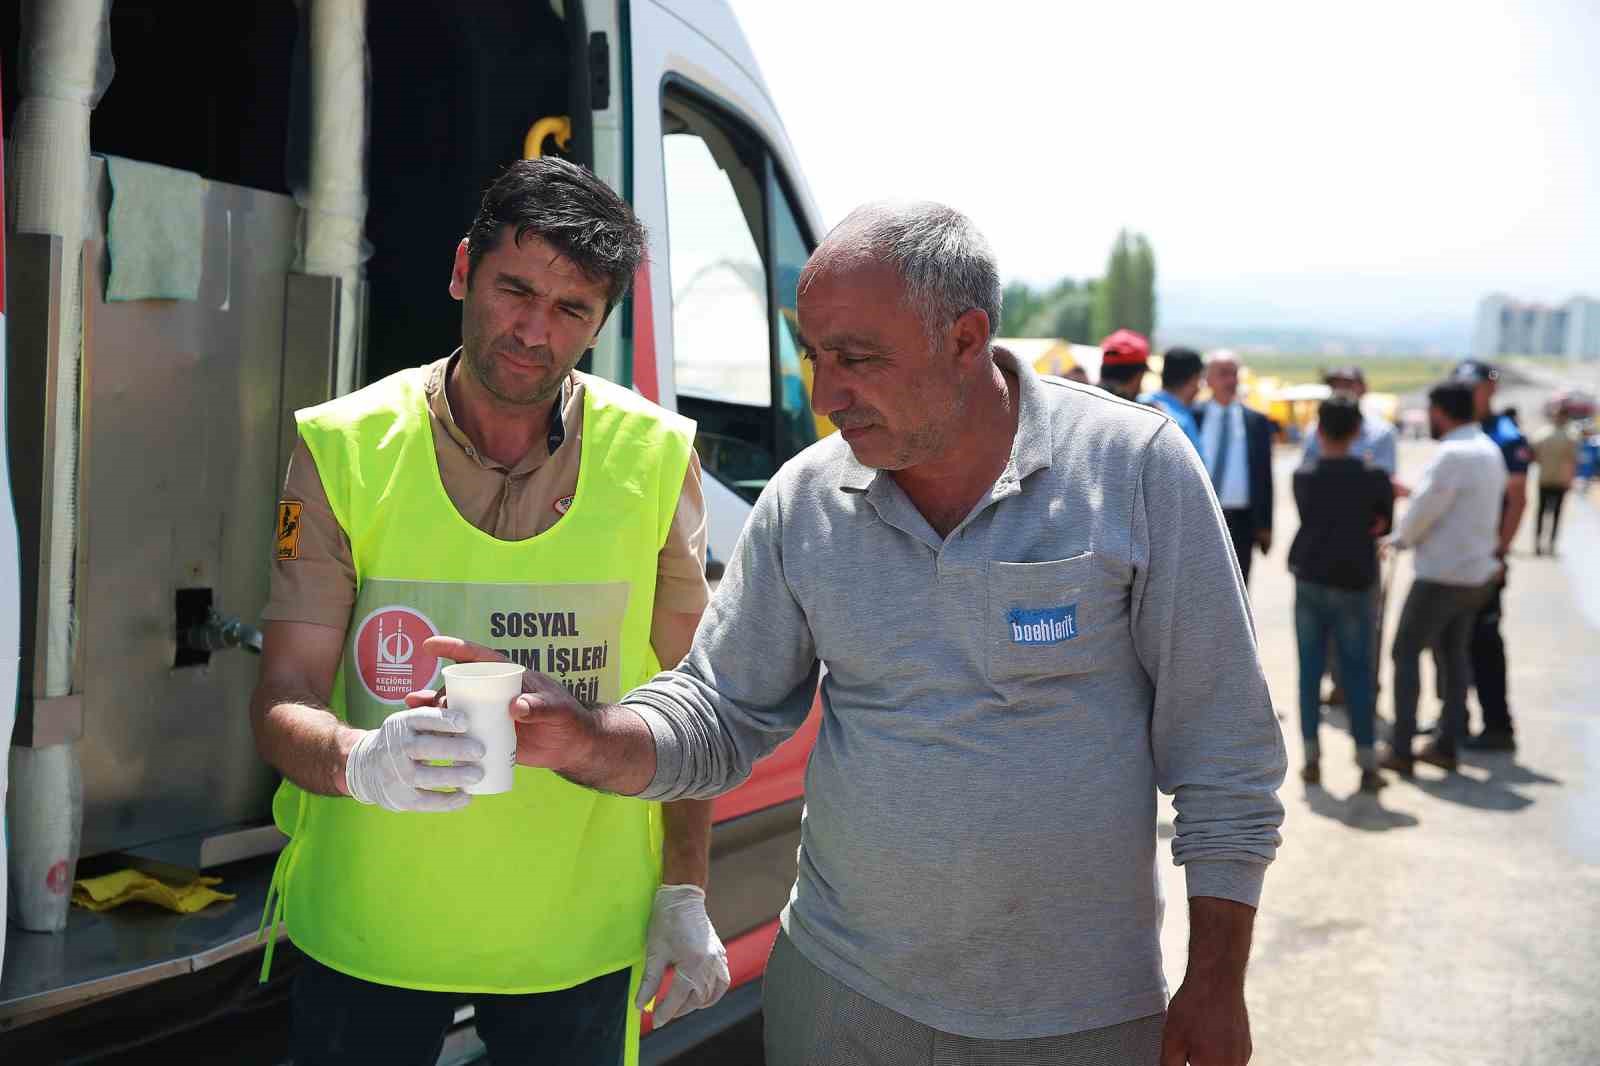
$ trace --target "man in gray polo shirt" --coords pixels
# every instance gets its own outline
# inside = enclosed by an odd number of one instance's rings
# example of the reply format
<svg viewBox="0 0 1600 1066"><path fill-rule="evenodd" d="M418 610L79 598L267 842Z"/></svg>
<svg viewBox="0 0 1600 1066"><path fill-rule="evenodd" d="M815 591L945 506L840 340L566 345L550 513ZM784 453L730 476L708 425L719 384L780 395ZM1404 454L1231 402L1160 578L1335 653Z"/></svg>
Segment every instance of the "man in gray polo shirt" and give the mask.
<svg viewBox="0 0 1600 1066"><path fill-rule="evenodd" d="M1285 751L1259 663L1242 583L1208 476L1183 431L1161 413L1089 388L1043 379L990 341L1000 310L999 276L987 243L963 215L936 204L861 207L825 239L800 277L799 319L815 369L814 406L842 429L785 465L762 494L686 661L610 707L583 708L554 682L530 672L518 702L519 759L600 789L664 800L730 790L804 721L820 676L824 721L810 762L798 878L767 973L767 1064L1126 1063L1245 1063L1251 1049L1242 987L1256 902L1279 839ZM1176 797L1175 861L1186 867L1192 929L1188 975L1168 1006L1158 943L1163 907L1157 874L1157 788ZM426 647L455 659L493 655L447 637Z"/></svg>

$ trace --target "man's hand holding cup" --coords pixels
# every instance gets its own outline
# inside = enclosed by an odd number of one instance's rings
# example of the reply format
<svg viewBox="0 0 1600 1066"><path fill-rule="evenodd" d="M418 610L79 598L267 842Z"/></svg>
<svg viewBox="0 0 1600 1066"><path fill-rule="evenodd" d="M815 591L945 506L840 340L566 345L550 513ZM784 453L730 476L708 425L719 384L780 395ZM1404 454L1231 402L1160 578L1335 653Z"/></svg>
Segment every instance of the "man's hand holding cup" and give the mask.
<svg viewBox="0 0 1600 1066"><path fill-rule="evenodd" d="M592 739L592 714L562 686L544 675L530 670L523 670L521 677L522 692L509 702L508 711L516 730L516 762L524 766L545 768L560 772L581 764ZM505 663L508 659L493 650L455 637L437 636L424 641L423 652L458 663ZM406 696L407 705L413 707L439 705L439 694L425 690Z"/></svg>

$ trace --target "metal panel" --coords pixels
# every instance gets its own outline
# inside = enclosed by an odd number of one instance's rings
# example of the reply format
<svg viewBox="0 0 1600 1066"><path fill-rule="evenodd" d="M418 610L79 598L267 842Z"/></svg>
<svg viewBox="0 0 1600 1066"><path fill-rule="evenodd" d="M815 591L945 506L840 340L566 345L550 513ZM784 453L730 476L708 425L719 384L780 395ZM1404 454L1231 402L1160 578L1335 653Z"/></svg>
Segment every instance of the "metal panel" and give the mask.
<svg viewBox="0 0 1600 1066"><path fill-rule="evenodd" d="M218 611L255 623L266 598L279 469L286 282L298 212L288 197L217 183L206 184L204 270L197 301L104 302L107 259L103 231L91 235L85 303L84 395L80 609L85 734L80 749L85 787L84 856L266 819L276 776L256 756L247 712L257 661L240 650L218 652L204 665L176 668L176 598L179 588L210 588ZM97 229L103 227L110 188L99 165L94 186L100 195Z"/></svg>
<svg viewBox="0 0 1600 1066"><path fill-rule="evenodd" d="M46 1015L52 1010L198 970L261 947L258 930L268 891L271 860L261 860L253 869L241 870L222 887L239 894L236 901L216 903L194 914L181 915L141 905L97 913L72 907L65 934L19 934L8 943L7 964L0 978L0 1034Z"/></svg>
<svg viewBox="0 0 1600 1066"><path fill-rule="evenodd" d="M332 395L339 329L341 279L336 276L289 274L285 294L283 368L280 429L277 470L285 471L298 436L294 416L295 411L324 401Z"/></svg>
<svg viewBox="0 0 1600 1066"><path fill-rule="evenodd" d="M713 829L708 910L714 926L726 941L771 921L787 903L796 877L803 799L797 799L714 825Z"/></svg>
<svg viewBox="0 0 1600 1066"><path fill-rule="evenodd" d="M19 678L18 717L12 742L18 746L43 747L75 739L82 733L82 704L76 695L36 701L34 694L43 690L43 657L33 654L47 628L48 599L42 592L45 584L44 549L52 537L52 475L55 437L55 397L59 364L56 357L61 309L59 287L54 283L61 273L63 250L59 236L14 234L9 241L7 264L7 302L12 312L7 316L8 452L19 537L21 598L21 662L26 664Z"/></svg>
<svg viewBox="0 0 1600 1066"><path fill-rule="evenodd" d="M46 699L32 698L19 699L17 721L12 740L14 747L45 748L81 739L83 732L83 702L80 693Z"/></svg>
<svg viewBox="0 0 1600 1066"><path fill-rule="evenodd" d="M287 844L288 837L271 824L251 824L239 826L214 826L201 833L172 837L128 848L126 853L136 868L144 869L154 876L163 876L156 866L164 866L187 872L185 876L193 876L193 871L208 869L246 859L277 853Z"/></svg>

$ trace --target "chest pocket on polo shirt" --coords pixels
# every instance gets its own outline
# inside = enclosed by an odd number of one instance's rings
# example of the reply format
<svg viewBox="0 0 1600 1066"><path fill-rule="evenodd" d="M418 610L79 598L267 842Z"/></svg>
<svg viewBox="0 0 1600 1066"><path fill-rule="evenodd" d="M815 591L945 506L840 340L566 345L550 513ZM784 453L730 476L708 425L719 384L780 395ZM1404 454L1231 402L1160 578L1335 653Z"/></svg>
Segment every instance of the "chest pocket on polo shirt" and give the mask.
<svg viewBox="0 0 1600 1066"><path fill-rule="evenodd" d="M988 563L988 608L985 614L989 681L997 685L1089 672L1098 668L1095 638L1106 620L1108 602L1115 593L1114 582L1095 553L1091 552L1065 559L1030 563L992 562Z"/></svg>

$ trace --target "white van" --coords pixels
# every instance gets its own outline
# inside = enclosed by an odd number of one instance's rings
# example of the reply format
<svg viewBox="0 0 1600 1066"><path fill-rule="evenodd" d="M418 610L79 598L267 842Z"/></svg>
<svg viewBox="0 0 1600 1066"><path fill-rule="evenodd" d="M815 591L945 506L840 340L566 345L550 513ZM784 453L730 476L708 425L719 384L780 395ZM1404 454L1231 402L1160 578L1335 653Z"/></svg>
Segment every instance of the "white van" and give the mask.
<svg viewBox="0 0 1600 1066"><path fill-rule="evenodd" d="M297 407L448 353L459 342L460 310L445 292L453 250L497 168L522 155L558 152L588 165L627 197L650 232L649 258L585 367L697 420L710 522L709 573L718 574L761 488L781 463L828 428L812 415L793 314L796 279L822 228L791 145L734 13L722 0L409 0L402 4L325 0L217 4L186 0L115 0L108 21L115 72L92 114L82 267L83 352L75 516L42 465L47 424L36 412L60 359L39 320L57 299L75 250L25 235L9 241L12 469L36 491L18 495L21 573L0 603L11 619L18 590L25 601L17 743L73 746L83 814L77 878L131 867L165 877L215 873L239 900L182 916L135 905L98 913L73 908L62 933L12 932L0 979L0 1061L48 1061L161 1042L173 1031L201 1025L243 1062L270 1056L296 952L280 943L270 985L257 988L257 921L280 837L269 823L274 774L255 757L247 714L255 661L243 647L265 601L276 497ZM716 806L710 912L729 949L734 988L718 1008L690 1015L645 1038L644 1060L660 1062L759 1008L759 978L794 876L805 762L817 728L810 724ZM354 11L369 67L352 79L366 132L363 270L340 283L296 268L326 86L314 85L322 13ZM107 230L117 160L157 163L202 180L194 299L106 299L117 246L140 236ZM69 619L41 586L42 535L51 522L77 522ZM18 67L40 59L13 4L0 18L6 133L25 94ZM38 650L52 624L74 640L69 697L43 698ZM470 1004L464 1003L445 1057L470 1055ZM354 371L340 379L341 336L354 336Z"/></svg>

